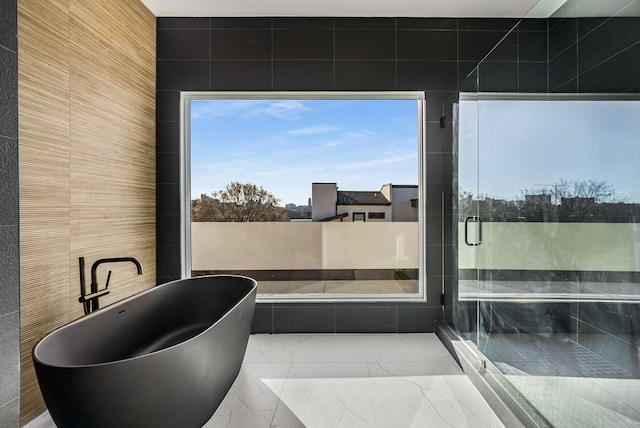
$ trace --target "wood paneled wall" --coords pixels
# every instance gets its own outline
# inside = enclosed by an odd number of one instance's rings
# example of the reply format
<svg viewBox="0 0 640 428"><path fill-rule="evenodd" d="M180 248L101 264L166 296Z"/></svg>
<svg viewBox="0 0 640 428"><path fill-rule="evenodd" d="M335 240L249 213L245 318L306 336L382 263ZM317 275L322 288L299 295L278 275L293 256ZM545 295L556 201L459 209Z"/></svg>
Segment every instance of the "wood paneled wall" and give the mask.
<svg viewBox="0 0 640 428"><path fill-rule="evenodd" d="M137 275L133 264L112 265L99 268L99 281L104 284L107 269L112 269L111 294L100 300L103 306L153 286L156 282L155 237L155 17L138 0L18 0L20 222L21 316L21 417L23 425L45 410L31 361L31 350L38 340L52 330L83 315L79 287L78 258L84 255L88 268L99 258L129 256L138 258L143 266L143 275Z"/></svg>

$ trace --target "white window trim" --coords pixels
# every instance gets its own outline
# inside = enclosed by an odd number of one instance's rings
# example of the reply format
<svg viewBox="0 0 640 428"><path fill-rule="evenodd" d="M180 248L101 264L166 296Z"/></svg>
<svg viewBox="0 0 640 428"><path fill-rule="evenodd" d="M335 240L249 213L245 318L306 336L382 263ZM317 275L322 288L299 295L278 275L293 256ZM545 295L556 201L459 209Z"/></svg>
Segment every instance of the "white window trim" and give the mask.
<svg viewBox="0 0 640 428"><path fill-rule="evenodd" d="M190 100L224 99L233 100L316 99L412 99L418 101L418 161L419 165L418 184L419 189L418 242L418 294L387 294L313 295L297 294L257 296L258 303L308 302L426 302L426 220L426 136L425 132L426 118L426 110L425 93L418 91L386 91L382 92L366 91L296 91L292 92L242 91L182 91L180 95L180 175L181 209L181 275L183 279L191 277L191 205L190 132Z"/></svg>

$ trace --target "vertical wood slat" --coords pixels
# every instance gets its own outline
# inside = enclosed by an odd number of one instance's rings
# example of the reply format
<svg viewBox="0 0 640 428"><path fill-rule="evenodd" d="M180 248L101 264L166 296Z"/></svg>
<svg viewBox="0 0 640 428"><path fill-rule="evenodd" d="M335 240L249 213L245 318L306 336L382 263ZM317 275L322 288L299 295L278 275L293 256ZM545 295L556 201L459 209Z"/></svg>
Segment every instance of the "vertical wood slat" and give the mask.
<svg viewBox="0 0 640 428"><path fill-rule="evenodd" d="M19 75L21 282L21 422L25 424L45 410L31 361L31 349L46 333L82 315L82 306L76 301L79 294L78 257L85 256L88 267L99 257L136 256L143 263L144 274L138 277L133 266L107 266L99 270L102 283L107 270L112 269L111 294L100 302L104 305L155 285L155 17L138 1L110 0L18 0Z"/></svg>

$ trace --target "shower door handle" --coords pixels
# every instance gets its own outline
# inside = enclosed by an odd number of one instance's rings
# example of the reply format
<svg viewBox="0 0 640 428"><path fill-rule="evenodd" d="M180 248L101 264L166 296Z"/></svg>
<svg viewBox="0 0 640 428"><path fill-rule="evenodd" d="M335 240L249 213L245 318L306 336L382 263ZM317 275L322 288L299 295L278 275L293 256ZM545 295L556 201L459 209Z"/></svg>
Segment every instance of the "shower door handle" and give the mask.
<svg viewBox="0 0 640 428"><path fill-rule="evenodd" d="M482 241L482 222L479 216L469 216L465 218L464 225L464 236L466 245L471 246L477 246L481 245ZM468 237L468 223L471 221L478 223L478 240L475 242L469 242Z"/></svg>

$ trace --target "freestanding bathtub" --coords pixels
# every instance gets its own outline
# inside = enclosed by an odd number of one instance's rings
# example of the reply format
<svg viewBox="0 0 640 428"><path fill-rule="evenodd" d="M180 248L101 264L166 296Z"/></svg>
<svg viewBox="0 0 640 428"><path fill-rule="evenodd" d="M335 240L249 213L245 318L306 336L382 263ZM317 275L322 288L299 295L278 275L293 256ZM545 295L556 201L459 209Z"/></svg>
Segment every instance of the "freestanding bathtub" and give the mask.
<svg viewBox="0 0 640 428"><path fill-rule="evenodd" d="M239 372L249 337L255 303L256 281L246 277L227 275L216 275L169 282L106 307L53 331L34 346L33 359L42 394L51 416L59 428L77 427L86 428L115 427L121 428L166 427L192 428L201 427L210 418L225 396Z"/></svg>

